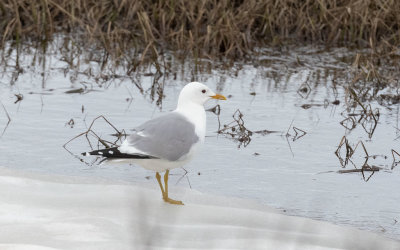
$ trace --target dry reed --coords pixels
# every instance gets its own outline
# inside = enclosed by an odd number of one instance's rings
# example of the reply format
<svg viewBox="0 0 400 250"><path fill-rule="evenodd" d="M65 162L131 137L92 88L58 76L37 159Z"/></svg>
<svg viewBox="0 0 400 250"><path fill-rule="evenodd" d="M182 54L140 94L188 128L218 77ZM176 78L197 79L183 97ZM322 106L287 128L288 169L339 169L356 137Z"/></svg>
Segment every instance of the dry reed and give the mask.
<svg viewBox="0 0 400 250"><path fill-rule="evenodd" d="M289 41L320 42L330 45L340 45L345 44L373 46L384 42L394 46L400 44L399 24L400 20L400 2L395 0L319 0L315 1L271 0L233 0L201 0L197 1L185 0L156 0L150 1L106 0L2 0L0 4L0 46L4 47L7 41L12 41L16 44L29 42L43 47L54 38L54 34L59 33L81 38L80 42L104 49L114 58L123 58L128 56L127 51L136 50L142 55L141 61L146 57L155 57L165 50L177 50L195 57L214 57L219 54L231 58L240 58L254 51L254 48L266 45L278 45Z"/></svg>

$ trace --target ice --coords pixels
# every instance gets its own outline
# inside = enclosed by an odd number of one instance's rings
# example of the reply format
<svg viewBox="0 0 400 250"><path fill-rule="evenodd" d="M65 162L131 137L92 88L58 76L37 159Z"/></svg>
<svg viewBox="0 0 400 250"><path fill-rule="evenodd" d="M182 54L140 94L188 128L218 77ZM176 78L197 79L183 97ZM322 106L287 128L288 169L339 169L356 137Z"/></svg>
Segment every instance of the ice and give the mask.
<svg viewBox="0 0 400 250"><path fill-rule="evenodd" d="M137 184L88 178L33 174L25 171L18 171L0 167L0 249L149 249L353 249L400 249L400 242L385 238L380 235L309 219L284 215L280 212L252 201L203 194L194 190L172 187L170 197L184 200L185 206L170 205L163 202L156 182L151 186L144 187Z"/></svg>

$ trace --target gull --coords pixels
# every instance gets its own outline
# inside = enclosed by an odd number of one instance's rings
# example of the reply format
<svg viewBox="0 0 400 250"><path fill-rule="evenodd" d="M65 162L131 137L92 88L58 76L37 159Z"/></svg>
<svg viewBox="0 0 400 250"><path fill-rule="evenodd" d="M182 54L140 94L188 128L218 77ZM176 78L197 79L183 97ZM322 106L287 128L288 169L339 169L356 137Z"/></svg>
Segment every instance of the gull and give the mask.
<svg viewBox="0 0 400 250"><path fill-rule="evenodd" d="M213 92L210 88L203 84L198 82L192 82L185 85L181 91L178 99L177 108L173 111L156 118L150 120L137 127L132 134L125 139L120 146L83 153L85 155L94 155L103 157L114 162L126 162L141 166L146 169L155 171L157 180L161 190L163 200L169 204L183 205L183 202L169 198L168 193L168 183L169 171L172 169L182 167L191 160L200 147L204 142L206 130L206 114L204 105L209 99L226 100L225 96ZM164 186L162 185L160 172L164 172Z"/></svg>

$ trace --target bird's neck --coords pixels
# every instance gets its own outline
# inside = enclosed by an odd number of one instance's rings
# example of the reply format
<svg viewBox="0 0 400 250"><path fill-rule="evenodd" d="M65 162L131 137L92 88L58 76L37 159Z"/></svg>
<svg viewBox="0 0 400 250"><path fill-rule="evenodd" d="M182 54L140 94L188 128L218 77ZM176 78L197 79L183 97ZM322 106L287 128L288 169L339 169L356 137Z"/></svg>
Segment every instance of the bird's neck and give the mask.
<svg viewBox="0 0 400 250"><path fill-rule="evenodd" d="M196 133L199 137L201 141L203 141L205 136L206 128L206 115L205 110L203 105L198 104L190 102L187 102L183 105L182 103L178 104L176 111L184 115L188 120L194 124L195 124L195 131Z"/></svg>

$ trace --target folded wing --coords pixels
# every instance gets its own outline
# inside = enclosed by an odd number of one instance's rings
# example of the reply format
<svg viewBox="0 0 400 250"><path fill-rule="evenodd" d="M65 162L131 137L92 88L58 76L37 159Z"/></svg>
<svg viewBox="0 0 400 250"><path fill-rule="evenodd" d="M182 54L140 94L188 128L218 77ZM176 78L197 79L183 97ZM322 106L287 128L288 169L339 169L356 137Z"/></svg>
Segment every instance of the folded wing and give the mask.
<svg viewBox="0 0 400 250"><path fill-rule="evenodd" d="M118 149L121 154L149 156L153 158L165 159L170 161L174 161L178 160L189 152L193 145L199 141L199 138L195 132L195 126L182 115L176 112L172 112L154 119L150 120L138 127L136 129L133 134L126 139Z"/></svg>

